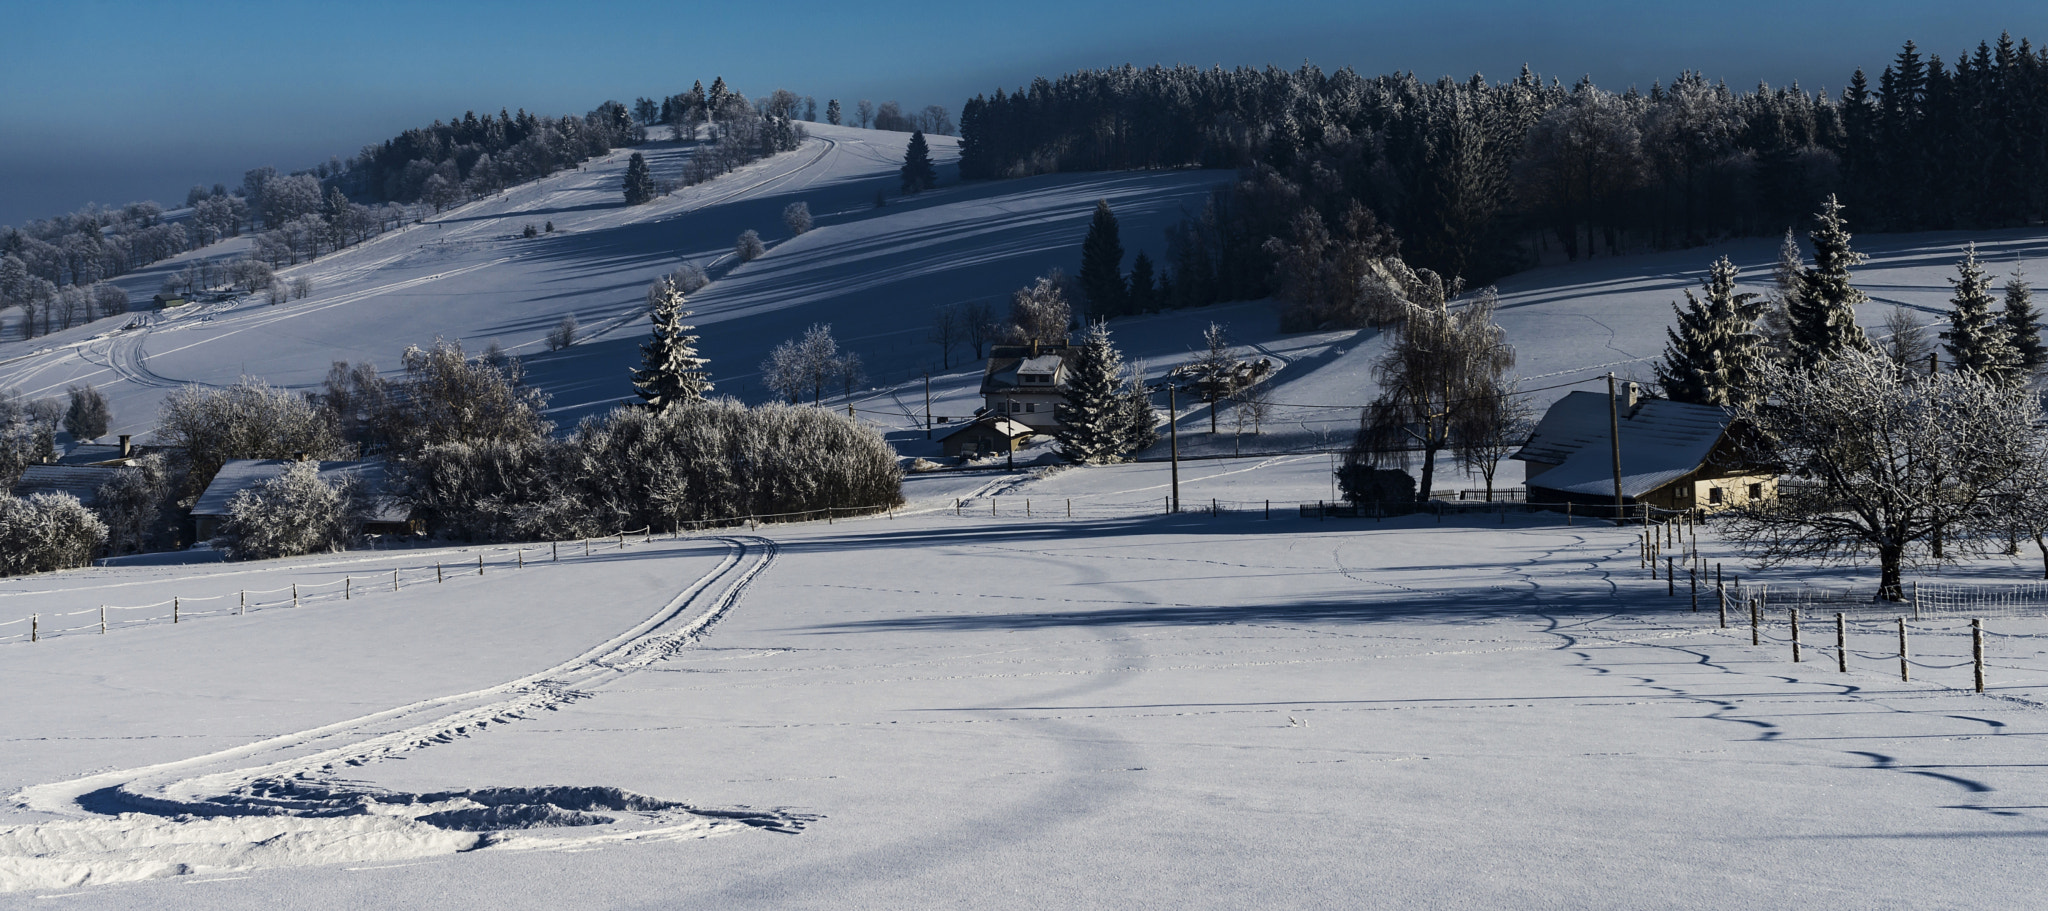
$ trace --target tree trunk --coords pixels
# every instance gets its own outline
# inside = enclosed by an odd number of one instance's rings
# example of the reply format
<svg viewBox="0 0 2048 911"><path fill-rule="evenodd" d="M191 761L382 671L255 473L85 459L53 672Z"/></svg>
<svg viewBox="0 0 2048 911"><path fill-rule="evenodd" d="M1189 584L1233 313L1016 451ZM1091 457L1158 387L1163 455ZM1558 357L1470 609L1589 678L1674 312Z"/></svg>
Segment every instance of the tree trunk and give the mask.
<svg viewBox="0 0 2048 911"><path fill-rule="evenodd" d="M1439 450L1433 446L1424 448L1424 462L1421 473L1421 482L1417 492L1416 499L1417 504L1425 504L1429 501L1433 480L1435 459Z"/></svg>
<svg viewBox="0 0 2048 911"><path fill-rule="evenodd" d="M2044 567L2044 579L2048 579L2048 539L2044 539L2044 535L2036 533L2033 538L2042 554Z"/></svg>
<svg viewBox="0 0 2048 911"><path fill-rule="evenodd" d="M1901 578L1903 546L1896 544L1886 544L1880 546L1878 550L1881 567L1881 578L1879 596L1880 600L1895 601L1905 600Z"/></svg>

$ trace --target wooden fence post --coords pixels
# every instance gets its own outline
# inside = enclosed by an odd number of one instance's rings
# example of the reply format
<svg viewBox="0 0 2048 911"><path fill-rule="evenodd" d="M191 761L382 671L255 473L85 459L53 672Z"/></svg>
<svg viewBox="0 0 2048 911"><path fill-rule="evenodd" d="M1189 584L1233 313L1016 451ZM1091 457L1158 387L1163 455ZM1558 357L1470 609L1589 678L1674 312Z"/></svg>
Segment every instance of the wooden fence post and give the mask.
<svg viewBox="0 0 2048 911"><path fill-rule="evenodd" d="M107 628L107 624L106 615L107 607L103 604L100 609L100 634L105 635Z"/></svg>
<svg viewBox="0 0 2048 911"><path fill-rule="evenodd" d="M1791 640L1793 659L1794 663L1801 663L1802 658L1798 619L1798 609L1796 605L1787 608L1790 620Z"/></svg>
<svg viewBox="0 0 2048 911"><path fill-rule="evenodd" d="M1692 612L1699 612L1699 580L1697 571L1693 567L1689 567L1689 579L1691 606Z"/></svg>
<svg viewBox="0 0 2048 911"><path fill-rule="evenodd" d="M181 600L176 596L174 596L173 603L173 620L174 626L180 622L180 618Z"/></svg>
<svg viewBox="0 0 2048 911"><path fill-rule="evenodd" d="M1756 596L1749 596L1748 601L1752 630L1752 645L1760 645L1760 630L1761 610L1760 599Z"/></svg>
<svg viewBox="0 0 2048 911"><path fill-rule="evenodd" d="M1727 629L1727 593L1725 587L1717 580L1716 587L1719 610L1719 628Z"/></svg>
<svg viewBox="0 0 2048 911"><path fill-rule="evenodd" d="M623 549L624 545L624 534L622 531L618 536L618 540L617 549ZM829 518L829 511L828 516Z"/></svg>
<svg viewBox="0 0 2048 911"><path fill-rule="evenodd" d="M32 643L39 642L39 614L31 616L31 639Z"/></svg>
<svg viewBox="0 0 2048 911"><path fill-rule="evenodd" d="M478 567L478 575L480 576L484 575L484 560L483 556L480 552L477 559Z"/></svg>
<svg viewBox="0 0 2048 911"><path fill-rule="evenodd" d="M399 570L395 567L392 574L392 579L393 591L396 592L400 590Z"/></svg>
<svg viewBox="0 0 2048 911"><path fill-rule="evenodd" d="M1033 516L1030 498L1026 498L1025 503L1027 520Z"/></svg>
<svg viewBox="0 0 2048 911"><path fill-rule="evenodd" d="M1572 506L1571 501L1567 500L1565 503L1565 515L1568 527L1572 525Z"/></svg>
<svg viewBox="0 0 2048 911"><path fill-rule="evenodd" d="M1902 616L1897 619L1899 646L1899 656L1901 677L1902 681L1910 681L1906 619Z"/></svg>
<svg viewBox="0 0 2048 911"><path fill-rule="evenodd" d="M1066 518L1072 518L1071 503L1071 498L1067 498L1065 503Z"/></svg>
<svg viewBox="0 0 2048 911"><path fill-rule="evenodd" d="M551 562L559 562L559 542L551 542Z"/></svg>
<svg viewBox="0 0 2048 911"><path fill-rule="evenodd" d="M515 554L516 568L520 568L523 569L523 547L517 547L515 550Z"/></svg>
<svg viewBox="0 0 2048 911"><path fill-rule="evenodd" d="M292 590L293 608L300 608L300 602L298 590L295 583L292 583Z"/></svg>
<svg viewBox="0 0 2048 911"><path fill-rule="evenodd" d="M1975 692L1982 694L1985 690L1983 632L1980 619L1972 619L1971 624L1973 663L1974 667Z"/></svg>
<svg viewBox="0 0 2048 911"><path fill-rule="evenodd" d="M1675 558L1670 557L1666 557L1666 570L1667 592L1667 597L1675 597Z"/></svg>
<svg viewBox="0 0 2048 911"><path fill-rule="evenodd" d="M351 600L352 592L352 577L345 577L344 598L345 601Z"/></svg>
<svg viewBox="0 0 2048 911"><path fill-rule="evenodd" d="M590 556L590 547L588 538L585 538L581 540L586 558Z"/></svg>
<svg viewBox="0 0 2048 911"><path fill-rule="evenodd" d="M238 617L246 612L246 590L241 590L239 594L239 601L237 613Z"/></svg>
<svg viewBox="0 0 2048 911"><path fill-rule="evenodd" d="M1837 637L1838 671L1843 673L1847 672L1846 653L1846 622L1844 613L1838 611L1835 616Z"/></svg>
<svg viewBox="0 0 2048 911"><path fill-rule="evenodd" d="M441 562L437 561L435 565L436 573L436 578L437 584L444 582L443 568Z"/></svg>
<svg viewBox="0 0 2048 911"><path fill-rule="evenodd" d="M1264 520L1270 520L1270 499L1264 500Z"/></svg>

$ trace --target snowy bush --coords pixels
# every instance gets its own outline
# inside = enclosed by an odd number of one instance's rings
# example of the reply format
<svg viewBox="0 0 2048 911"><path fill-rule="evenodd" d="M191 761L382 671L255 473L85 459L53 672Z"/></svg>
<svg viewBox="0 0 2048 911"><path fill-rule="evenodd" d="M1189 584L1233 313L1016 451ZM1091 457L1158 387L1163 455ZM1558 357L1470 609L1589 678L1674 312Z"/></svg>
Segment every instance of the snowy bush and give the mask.
<svg viewBox="0 0 2048 911"><path fill-rule="evenodd" d="M735 254L741 262L749 262L756 259L765 254L765 247L756 231L750 229L741 233L738 237L735 244Z"/></svg>
<svg viewBox="0 0 2048 911"><path fill-rule="evenodd" d="M576 342L579 326L573 314L564 316L548 334L546 338L546 345L550 351L558 351L571 346Z"/></svg>
<svg viewBox="0 0 2048 911"><path fill-rule="evenodd" d="M217 541L231 559L263 559L342 549L351 534L351 492L338 489L319 478L317 462L293 462L282 475L236 494L227 504L230 515Z"/></svg>
<svg viewBox="0 0 2048 911"><path fill-rule="evenodd" d="M169 499L176 480L171 466L162 454L151 454L138 460L136 466L121 470L97 489L93 509L108 527L109 553L120 553L127 549L145 551L154 539L164 531L174 505Z"/></svg>
<svg viewBox="0 0 2048 911"><path fill-rule="evenodd" d="M0 496L0 576L57 570L86 565L108 537L106 526L74 497L61 494L36 494L26 499Z"/></svg>
<svg viewBox="0 0 2048 911"><path fill-rule="evenodd" d="M472 540L510 540L570 538L601 534L605 529L597 526L571 483L575 465L570 449L561 441L544 438L509 441L450 442L427 447L408 466L406 496L419 514L441 534Z"/></svg>
<svg viewBox="0 0 2048 911"><path fill-rule="evenodd" d="M185 449L191 467L184 493L189 496L201 492L228 459L285 459L303 453L314 459L344 458L353 454L327 413L296 394L246 378L232 387L218 388L189 385L173 391L160 408L157 436L161 443Z"/></svg>
<svg viewBox="0 0 2048 911"><path fill-rule="evenodd" d="M1352 463L1341 467L1336 474L1343 497L1354 506L1373 506L1390 513L1408 512L1416 505L1416 483L1406 470L1391 468L1373 468L1361 463Z"/></svg>
<svg viewBox="0 0 2048 911"><path fill-rule="evenodd" d="M812 216L806 202L798 201L789 204L783 211L783 220L793 234L800 235L809 231L813 226Z"/></svg>

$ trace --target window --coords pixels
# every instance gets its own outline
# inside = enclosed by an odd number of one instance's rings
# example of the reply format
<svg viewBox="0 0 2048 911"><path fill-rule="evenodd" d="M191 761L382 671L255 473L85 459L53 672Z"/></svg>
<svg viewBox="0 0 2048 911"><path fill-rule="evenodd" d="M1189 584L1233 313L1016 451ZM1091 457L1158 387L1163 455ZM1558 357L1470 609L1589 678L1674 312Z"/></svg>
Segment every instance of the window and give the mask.
<svg viewBox="0 0 2048 911"><path fill-rule="evenodd" d="M1026 413L1036 413L1036 403L1032 402L1028 402L1024 404Z"/></svg>
<svg viewBox="0 0 2048 911"><path fill-rule="evenodd" d="M1748 485L1748 494L1750 499L1755 500L1760 500L1764 496L1762 483L1752 483Z"/></svg>
<svg viewBox="0 0 2048 911"><path fill-rule="evenodd" d="M1685 486L1681 486L1676 489L1676 499L1683 500L1692 499L1693 491L1690 485Z"/></svg>
<svg viewBox="0 0 2048 911"><path fill-rule="evenodd" d="M1711 504L1720 504L1724 502L1724 495L1722 487L1709 488L1709 499Z"/></svg>

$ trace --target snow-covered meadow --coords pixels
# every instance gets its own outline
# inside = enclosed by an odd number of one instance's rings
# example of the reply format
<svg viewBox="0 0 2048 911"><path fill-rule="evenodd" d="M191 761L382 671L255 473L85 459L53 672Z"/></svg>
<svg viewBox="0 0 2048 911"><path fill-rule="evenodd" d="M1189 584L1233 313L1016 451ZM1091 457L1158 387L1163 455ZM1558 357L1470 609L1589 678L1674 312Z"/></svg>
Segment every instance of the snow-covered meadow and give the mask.
<svg viewBox="0 0 2048 911"><path fill-rule="evenodd" d="M1968 642L1949 617L1915 625L1915 680L1901 682L1886 620L1853 625L1849 673L1834 670L1831 629L1808 630L1807 662L1792 664L1781 617L1757 644L1640 570L1630 531L1514 512L1379 521L1302 519L1297 505L1331 497L1329 448L1347 441L1381 340L1371 331L1281 335L1265 302L1118 320L1116 339L1155 375L1188 356L1211 319L1275 365L1275 418L1254 437L1184 408L1182 448L1210 458L1180 466L1184 515L1165 515L1169 465L911 476L908 506L886 517L535 547L397 549L249 564L110 567L0 581L0 637L39 636L1 639L0 904L53 896L98 907L448 906L995 907L2017 907L2036 891L2048 780L2032 757L2048 726L2048 621L1993 620L1991 692L1969 692ZM687 258L710 267L715 281L690 300L719 391L763 400L755 366L773 345L820 321L867 359L870 382L851 402L908 455L935 453L920 424L927 371L939 416L970 414L980 369L963 347L947 369L925 334L934 307L1001 296L1055 265L1072 272L1094 200L1116 208L1127 250L1163 255L1160 231L1224 175L1213 172L1061 175L894 195L904 135L820 126L806 147L634 209L618 198L624 152L286 272L316 283L305 301L195 307L126 331L114 320L0 348L0 383L39 396L89 379L114 399L117 433L144 433L170 387L250 375L306 389L338 358L396 367L399 350L440 336L520 353L566 423L622 400L645 328L643 287ZM1771 240L1535 269L1502 282L1502 319L1539 405L1607 371L1647 380L1675 300L1725 251L1760 291L1776 249ZM2048 234L1859 236L1861 287L1935 320L1961 243L1975 239L1997 272L2041 256ZM1705 558L1753 581L1836 581L1842 573L1781 569L1763 576L1706 535ZM2019 581L2040 572L2028 553L1942 570L1947 577ZM585 342L549 353L540 340L565 312L584 323ZM732 237L753 227L771 242L766 257L732 264ZM805 200L818 227L790 238L779 212ZM655 144L656 173L677 171L687 148Z"/></svg>

